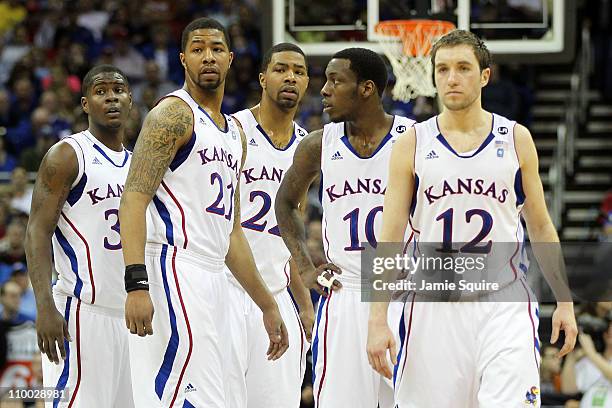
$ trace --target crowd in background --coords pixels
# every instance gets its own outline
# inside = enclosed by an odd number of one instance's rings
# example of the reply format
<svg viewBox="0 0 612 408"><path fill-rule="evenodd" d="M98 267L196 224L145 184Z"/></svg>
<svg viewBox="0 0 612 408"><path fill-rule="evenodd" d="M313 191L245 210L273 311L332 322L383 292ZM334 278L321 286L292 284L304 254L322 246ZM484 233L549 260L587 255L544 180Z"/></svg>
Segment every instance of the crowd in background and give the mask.
<svg viewBox="0 0 612 408"><path fill-rule="evenodd" d="M33 326L36 316L34 297L28 278L24 247L24 238L32 194L32 179L49 147L66 135L87 129L87 118L80 105L81 79L92 66L103 63L113 64L125 72L129 79L134 100L125 145L132 148L138 135L143 118L160 97L183 85L183 70L178 58L181 31L188 22L200 16L214 17L228 28L235 58L227 79L222 112L231 113L256 104L262 94L257 77L262 55L259 0L143 0L138 2L115 0L0 0L0 182L0 228L0 367L11 357L10 337L30 335L27 351L36 356L33 363L36 374L38 354ZM495 67L490 84L482 93L485 108L529 124L530 88L533 73L514 67ZM565 365L553 356L554 347L542 347L542 392L557 396L567 394L579 400L579 393L587 390L585 383L565 372L571 359L567 357ZM321 112L320 90L324 82L324 62L309 66L310 86L295 120L308 130L320 129L327 119ZM308 217L308 246L316 264L326 260L322 248L321 212L316 186L311 189ZM407 105L387 98L383 101L388 112L421 120L436 114L436 107L431 99L421 98ZM607 328L594 334L597 349L612 360L612 329ZM312 406L312 391L307 372L303 396L303 407ZM609 322L611 305L588 311ZM574 352L574 373L580 372L580 356ZM37 374L29 379L36 384Z"/></svg>

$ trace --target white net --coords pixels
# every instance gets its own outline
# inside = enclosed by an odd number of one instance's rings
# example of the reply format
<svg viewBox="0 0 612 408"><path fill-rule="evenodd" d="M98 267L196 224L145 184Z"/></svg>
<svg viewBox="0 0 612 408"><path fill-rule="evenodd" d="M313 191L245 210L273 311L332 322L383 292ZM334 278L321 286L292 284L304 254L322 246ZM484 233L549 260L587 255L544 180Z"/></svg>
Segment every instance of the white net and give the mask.
<svg viewBox="0 0 612 408"><path fill-rule="evenodd" d="M429 56L432 44L439 38L454 28L451 23L443 21L426 21L420 22L416 21L387 21L382 23L377 27L378 41L382 46L385 54L391 63L396 80L392 93L394 99L406 102L419 96L433 97L436 93L435 87L433 83L432 68Z"/></svg>

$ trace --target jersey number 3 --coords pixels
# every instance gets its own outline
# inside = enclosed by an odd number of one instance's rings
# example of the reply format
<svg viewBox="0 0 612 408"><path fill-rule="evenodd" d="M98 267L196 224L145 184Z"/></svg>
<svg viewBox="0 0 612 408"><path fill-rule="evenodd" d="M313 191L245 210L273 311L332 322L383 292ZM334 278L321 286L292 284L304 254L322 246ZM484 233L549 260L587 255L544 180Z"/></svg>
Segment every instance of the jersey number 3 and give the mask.
<svg viewBox="0 0 612 408"><path fill-rule="evenodd" d="M118 250L122 249L120 237L119 211L118 209L107 209L104 214L105 220L109 221L107 220L112 216L116 217L114 224L110 228L111 230L116 232L119 237L116 238L117 243L111 243L108 237L104 237L104 248L111 250Z"/></svg>

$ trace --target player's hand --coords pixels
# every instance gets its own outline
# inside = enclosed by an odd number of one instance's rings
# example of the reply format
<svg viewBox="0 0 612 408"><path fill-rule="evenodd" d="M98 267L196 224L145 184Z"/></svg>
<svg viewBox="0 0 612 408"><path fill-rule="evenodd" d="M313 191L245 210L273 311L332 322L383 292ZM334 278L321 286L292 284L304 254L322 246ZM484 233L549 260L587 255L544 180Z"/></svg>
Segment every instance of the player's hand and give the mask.
<svg viewBox="0 0 612 408"><path fill-rule="evenodd" d="M552 332L550 342L551 344L555 344L558 340L560 331L563 331L565 335L565 341L563 346L559 352L557 357L562 357L570 352L574 349L578 332L574 311L573 302L558 302L557 307L552 316Z"/></svg>
<svg viewBox="0 0 612 408"><path fill-rule="evenodd" d="M310 343L312 340L312 334L314 323L315 316L314 311L310 308L306 309L308 310L304 310L299 313L299 317L305 332L306 340Z"/></svg>
<svg viewBox="0 0 612 408"><path fill-rule="evenodd" d="M132 334L138 334L138 336L142 337L153 334L152 321L154 313L153 305L148 290L136 290L128 293L125 306L125 315L126 325Z"/></svg>
<svg viewBox="0 0 612 408"><path fill-rule="evenodd" d="M289 344L287 331L277 306L275 305L268 310L263 311L263 320L265 329L268 334L270 342L267 352L267 356L268 360L276 360L282 356L288 348Z"/></svg>
<svg viewBox="0 0 612 408"><path fill-rule="evenodd" d="M48 357L49 361L58 364L61 356L62 361L66 358L66 351L64 343L64 339L67 341L72 341L68 331L68 326L66 321L62 315L58 312L56 308L52 306L43 312L39 312L38 320L36 320L37 338L40 351ZM60 352L60 357L58 357L57 348Z"/></svg>
<svg viewBox="0 0 612 408"><path fill-rule="evenodd" d="M393 368L397 363L397 357L396 343L393 335L386 321L379 322L377 321L370 321L368 327L367 353L369 362L374 370L386 378L391 379L393 374ZM387 349L389 355L392 366L389 365L389 360L387 357Z"/></svg>
<svg viewBox="0 0 612 408"><path fill-rule="evenodd" d="M337 290L342 287L341 283L334 276L342 273L341 269L332 263L325 263L314 269L312 269L301 274L304 285L308 288L316 290L321 296L327 297L328 295L326 289ZM331 282L330 286L325 286L320 283L324 281ZM322 279L318 278L322 276Z"/></svg>

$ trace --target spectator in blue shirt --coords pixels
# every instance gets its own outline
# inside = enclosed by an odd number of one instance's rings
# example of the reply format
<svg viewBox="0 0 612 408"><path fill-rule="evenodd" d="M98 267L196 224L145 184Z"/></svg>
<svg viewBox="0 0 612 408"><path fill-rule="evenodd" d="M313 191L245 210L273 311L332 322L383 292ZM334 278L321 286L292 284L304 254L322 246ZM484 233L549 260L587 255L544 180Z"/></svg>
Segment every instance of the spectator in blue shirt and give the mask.
<svg viewBox="0 0 612 408"><path fill-rule="evenodd" d="M13 270L11 280L18 284L21 289L20 313L28 317L32 320L35 320L37 315L36 304L33 290L31 286L26 265L23 263L20 262L13 264Z"/></svg>
<svg viewBox="0 0 612 408"><path fill-rule="evenodd" d="M18 284L11 280L9 280L0 287L0 304L2 305L1 320L11 326L15 326L33 320L32 318L20 312L21 294L21 289Z"/></svg>

